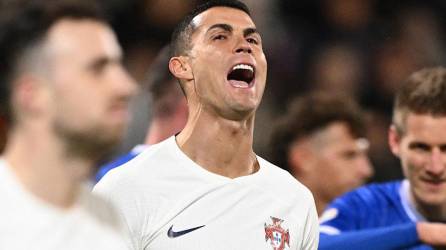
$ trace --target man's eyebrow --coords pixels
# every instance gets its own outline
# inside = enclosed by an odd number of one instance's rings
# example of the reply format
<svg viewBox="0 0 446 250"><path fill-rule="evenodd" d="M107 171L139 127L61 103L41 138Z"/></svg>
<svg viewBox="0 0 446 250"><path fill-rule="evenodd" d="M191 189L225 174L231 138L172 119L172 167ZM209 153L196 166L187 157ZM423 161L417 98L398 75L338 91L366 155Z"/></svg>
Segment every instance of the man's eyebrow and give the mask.
<svg viewBox="0 0 446 250"><path fill-rule="evenodd" d="M207 32L208 32L214 29L221 29L228 32L232 32L233 31L233 27L231 25L222 23L218 23L220 24L215 24L208 28ZM243 34L245 38L246 37L252 34L256 34L260 35L260 34L256 28L247 28L243 30Z"/></svg>
<svg viewBox="0 0 446 250"><path fill-rule="evenodd" d="M231 25L227 24L222 24L222 23L220 24L215 24L210 27L209 28L207 31L208 32L214 29L222 29L228 32L232 32L233 31L233 27Z"/></svg>
<svg viewBox="0 0 446 250"><path fill-rule="evenodd" d="M244 35L244 37L248 36L252 34L256 34L260 35L260 34L256 28L248 28L243 31Z"/></svg>
<svg viewBox="0 0 446 250"><path fill-rule="evenodd" d="M119 57L114 58L105 56L101 56L92 60L87 66L88 68L93 69L99 69L104 67L109 64L117 63L121 63L121 58Z"/></svg>

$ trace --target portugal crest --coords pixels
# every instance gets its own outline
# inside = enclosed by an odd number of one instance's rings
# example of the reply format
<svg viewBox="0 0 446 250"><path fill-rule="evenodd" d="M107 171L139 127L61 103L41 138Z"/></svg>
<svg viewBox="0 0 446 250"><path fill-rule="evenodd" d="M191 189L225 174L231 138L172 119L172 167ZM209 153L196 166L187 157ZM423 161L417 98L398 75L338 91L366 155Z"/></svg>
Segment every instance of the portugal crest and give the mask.
<svg viewBox="0 0 446 250"><path fill-rule="evenodd" d="M289 248L289 238L290 238L288 228L285 232L285 229L281 227L282 219L271 217L273 223L268 225L265 222L265 239L267 242L269 241L274 250L284 250L285 248L285 243Z"/></svg>

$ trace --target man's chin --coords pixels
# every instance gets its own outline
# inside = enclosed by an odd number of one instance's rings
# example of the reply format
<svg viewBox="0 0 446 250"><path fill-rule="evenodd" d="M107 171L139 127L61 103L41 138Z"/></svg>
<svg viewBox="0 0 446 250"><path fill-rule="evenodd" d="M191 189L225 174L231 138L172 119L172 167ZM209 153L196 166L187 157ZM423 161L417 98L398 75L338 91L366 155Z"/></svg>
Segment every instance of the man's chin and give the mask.
<svg viewBox="0 0 446 250"><path fill-rule="evenodd" d="M417 200L418 200L425 204L423 205L430 206L444 206L446 203L446 195L443 191L443 193L432 193L427 191L423 191L421 192L417 192Z"/></svg>
<svg viewBox="0 0 446 250"><path fill-rule="evenodd" d="M120 141L120 138L98 138L100 137L95 138L91 137L81 141L76 142L72 142L71 150L72 154L78 157L95 162L101 161L108 158L112 154L114 150L118 145Z"/></svg>
<svg viewBox="0 0 446 250"><path fill-rule="evenodd" d="M64 142L66 147L66 153L68 157L83 159L88 161L97 162L107 158L113 153L114 149L118 146L122 139L123 135L122 131L107 131L103 129L93 129L89 131L75 131L67 129L60 129L58 132L59 135Z"/></svg>

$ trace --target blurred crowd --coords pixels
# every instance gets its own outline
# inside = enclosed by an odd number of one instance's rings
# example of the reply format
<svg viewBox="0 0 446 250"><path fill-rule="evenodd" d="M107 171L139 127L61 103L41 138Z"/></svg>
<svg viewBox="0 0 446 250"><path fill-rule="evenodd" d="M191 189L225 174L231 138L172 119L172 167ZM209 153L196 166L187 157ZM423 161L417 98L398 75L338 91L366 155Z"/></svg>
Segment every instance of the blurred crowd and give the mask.
<svg viewBox="0 0 446 250"><path fill-rule="evenodd" d="M446 9L446 2L439 0L422 1L418 0L401 1L393 0L279 0L245 0L244 2L251 8L255 22L261 32L268 61L268 76L266 93L256 117L255 149L259 155L268 155L269 140L272 123L284 111L295 96L318 90L330 93L341 93L355 99L367 112L367 136L370 142L370 157L375 170L373 181L383 181L402 177L397 159L390 153L387 144L387 131L390 121L393 93L410 73L424 67L444 64L446 60L444 45L446 22L442 15ZM107 0L104 6L117 33L125 52L125 64L134 78L145 88L148 69L158 53L169 41L172 30L179 20L194 6L203 0ZM128 130L127 136L120 150L123 152L144 141L150 112L149 96L146 90L135 97L132 108L133 121ZM1 121L0 128L4 126Z"/></svg>

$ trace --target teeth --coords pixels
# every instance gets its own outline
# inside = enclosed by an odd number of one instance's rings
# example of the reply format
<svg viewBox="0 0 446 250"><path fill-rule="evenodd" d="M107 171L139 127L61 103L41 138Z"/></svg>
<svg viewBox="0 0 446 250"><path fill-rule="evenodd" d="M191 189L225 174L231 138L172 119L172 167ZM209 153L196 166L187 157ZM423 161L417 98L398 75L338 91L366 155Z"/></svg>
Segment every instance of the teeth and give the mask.
<svg viewBox="0 0 446 250"><path fill-rule="evenodd" d="M233 70L240 69L244 69L249 70L253 72L254 72L254 70L252 66L245 64L239 64L235 65L232 69Z"/></svg>

